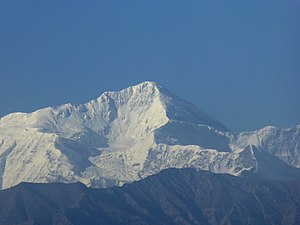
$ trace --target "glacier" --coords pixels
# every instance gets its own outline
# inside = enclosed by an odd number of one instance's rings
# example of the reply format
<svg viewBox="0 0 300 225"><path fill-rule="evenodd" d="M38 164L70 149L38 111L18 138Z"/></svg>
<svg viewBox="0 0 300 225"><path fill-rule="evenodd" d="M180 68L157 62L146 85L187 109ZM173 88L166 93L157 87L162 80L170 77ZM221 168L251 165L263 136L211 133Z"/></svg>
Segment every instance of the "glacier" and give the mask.
<svg viewBox="0 0 300 225"><path fill-rule="evenodd" d="M173 94L163 86L155 82L144 82L117 92L105 92L97 98L85 104L75 105L69 103L56 107L44 108L31 113L12 113L0 119L0 188L5 189L23 182L45 183L58 182L72 183L78 181L90 187L105 187L118 185L139 180L168 168L187 168L191 167L216 173L226 173L238 176L247 171L253 171L269 179L300 179L300 125L285 129L269 126L256 131L239 133L232 132L218 120L202 111L192 104L180 98Z"/></svg>

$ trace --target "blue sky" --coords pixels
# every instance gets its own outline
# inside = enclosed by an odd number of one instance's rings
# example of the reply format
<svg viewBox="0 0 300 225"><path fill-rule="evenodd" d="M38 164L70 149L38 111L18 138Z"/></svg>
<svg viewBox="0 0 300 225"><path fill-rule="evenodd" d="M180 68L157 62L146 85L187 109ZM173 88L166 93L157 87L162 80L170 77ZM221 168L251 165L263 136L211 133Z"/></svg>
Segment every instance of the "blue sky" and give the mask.
<svg viewBox="0 0 300 225"><path fill-rule="evenodd" d="M146 80L157 81L179 96L190 101L206 112L216 117L234 131L253 130L268 125L287 127L300 123L300 25L300 0L253 0L249 1L233 0L216 1L200 0L159 0L96 1L60 0L62 1L0 0L0 116L17 111L29 112L42 107L59 105L65 103L83 103L96 97L104 91L121 89Z"/></svg>

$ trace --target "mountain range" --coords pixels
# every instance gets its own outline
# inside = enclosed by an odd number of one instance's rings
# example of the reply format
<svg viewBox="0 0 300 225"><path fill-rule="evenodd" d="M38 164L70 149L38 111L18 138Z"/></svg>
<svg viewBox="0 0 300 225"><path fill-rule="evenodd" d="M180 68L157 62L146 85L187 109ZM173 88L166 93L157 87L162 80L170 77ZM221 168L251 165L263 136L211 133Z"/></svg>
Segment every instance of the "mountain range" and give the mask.
<svg viewBox="0 0 300 225"><path fill-rule="evenodd" d="M20 224L25 225L119 225L125 224L130 225L231 225L275 225L279 224L290 225L300 224L300 181L267 181L262 179L250 172L246 172L240 177L223 174L217 174L187 168L189 169L168 169L139 181L119 187L103 188L88 188L81 183L67 184L58 183L44 184L21 183L12 188L0 191L0 225Z"/></svg>
<svg viewBox="0 0 300 225"><path fill-rule="evenodd" d="M0 118L0 188L4 189L12 187L22 182L45 183L52 183L56 182L69 183L80 182L90 187L102 187L119 186L132 182L140 180L169 168L192 168L209 171L216 173L224 173L239 176L250 171L266 180L300 180L300 125L285 129L269 126L256 131L238 133L230 131L227 127L213 117L200 110L192 104L176 96L160 84L153 82L144 82L117 92L105 92L96 99L81 105L66 104L56 107L44 108L31 113L13 113Z"/></svg>

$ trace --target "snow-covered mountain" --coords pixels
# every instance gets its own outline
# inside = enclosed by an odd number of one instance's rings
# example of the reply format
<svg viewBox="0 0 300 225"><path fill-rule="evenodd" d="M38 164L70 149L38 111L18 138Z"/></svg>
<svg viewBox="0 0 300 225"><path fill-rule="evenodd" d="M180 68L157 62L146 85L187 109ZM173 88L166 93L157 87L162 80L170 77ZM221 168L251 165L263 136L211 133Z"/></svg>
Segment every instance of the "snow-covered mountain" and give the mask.
<svg viewBox="0 0 300 225"><path fill-rule="evenodd" d="M275 178L290 178L299 176L300 161L300 125L287 129L268 127L252 132L237 134L232 133L216 119L201 111L190 103L175 96L162 86L153 82L145 82L118 92L105 92L98 98L82 105L66 104L58 107L41 109L32 113L12 113L0 119L0 188L7 188L15 185L23 181L30 182L74 182L78 181L93 187L119 185L141 179L164 169L173 167L177 168L192 167L211 171L217 173L229 173L237 176L246 170L252 170L266 177Z"/></svg>

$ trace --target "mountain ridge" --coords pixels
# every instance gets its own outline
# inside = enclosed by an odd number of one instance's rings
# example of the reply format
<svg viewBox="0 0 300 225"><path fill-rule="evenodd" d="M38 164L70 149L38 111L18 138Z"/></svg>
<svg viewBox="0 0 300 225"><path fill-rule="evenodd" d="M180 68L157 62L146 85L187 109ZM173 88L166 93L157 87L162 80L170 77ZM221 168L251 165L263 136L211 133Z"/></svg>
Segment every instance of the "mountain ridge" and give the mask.
<svg viewBox="0 0 300 225"><path fill-rule="evenodd" d="M54 183L50 184L42 184L22 183L12 188L0 191L0 223L4 225L17 224L30 225L34 224L47 225L58 224L62 225L107 224L117 225L126 223L127 224L190 225L203 224L207 225L228 224L273 224L296 225L300 220L300 204L299 200L300 186L299 180L288 182L262 180L252 173L244 174L241 178L225 174L216 174L206 171L198 171L194 169L168 169L139 181L119 187L93 189L79 183L71 184Z"/></svg>

